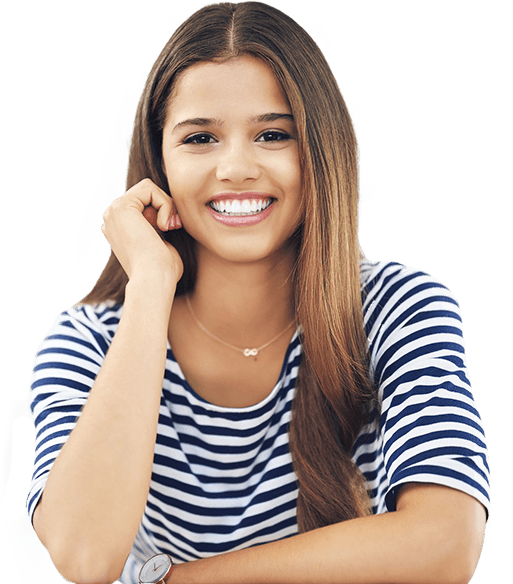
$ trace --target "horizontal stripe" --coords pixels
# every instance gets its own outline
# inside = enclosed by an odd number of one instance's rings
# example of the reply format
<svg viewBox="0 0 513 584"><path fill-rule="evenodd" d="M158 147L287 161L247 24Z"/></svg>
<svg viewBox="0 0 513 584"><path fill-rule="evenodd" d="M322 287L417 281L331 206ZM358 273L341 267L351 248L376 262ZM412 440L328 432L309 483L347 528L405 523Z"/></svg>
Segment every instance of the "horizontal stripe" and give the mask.
<svg viewBox="0 0 513 584"><path fill-rule="evenodd" d="M121 581L125 583L136 581L139 568L148 556L163 550L179 561L189 561L214 554L289 537L297 533L296 508L298 487L289 450L288 434L296 381L301 362L301 339L296 332L287 350L278 383L268 397L252 407L231 409L209 404L189 386L168 344L150 491L142 522ZM410 481L438 483L465 491L488 506L489 473L484 435L467 376L458 305L448 289L425 274L394 263L361 263L363 320L368 340L370 366L380 406L355 441L351 456L366 478L375 514L395 509L395 498L401 485ZM36 451L33 480L27 501L28 513L32 515L55 459L77 421L117 329L122 313L122 305L83 306L68 311L59 316L37 353L32 382L32 407L36 428Z"/></svg>

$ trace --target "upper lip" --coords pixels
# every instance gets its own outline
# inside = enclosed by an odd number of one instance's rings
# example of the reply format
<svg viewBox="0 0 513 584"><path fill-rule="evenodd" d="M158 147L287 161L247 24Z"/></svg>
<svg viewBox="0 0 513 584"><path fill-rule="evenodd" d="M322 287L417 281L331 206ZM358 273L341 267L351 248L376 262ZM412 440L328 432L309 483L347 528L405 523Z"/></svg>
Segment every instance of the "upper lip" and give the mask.
<svg viewBox="0 0 513 584"><path fill-rule="evenodd" d="M244 192L240 193L228 192L224 192L226 193L221 193L214 196L209 199L208 203L215 201L226 200L238 200L242 201L245 200L260 199L264 199L273 198L272 196L266 193L258 192Z"/></svg>

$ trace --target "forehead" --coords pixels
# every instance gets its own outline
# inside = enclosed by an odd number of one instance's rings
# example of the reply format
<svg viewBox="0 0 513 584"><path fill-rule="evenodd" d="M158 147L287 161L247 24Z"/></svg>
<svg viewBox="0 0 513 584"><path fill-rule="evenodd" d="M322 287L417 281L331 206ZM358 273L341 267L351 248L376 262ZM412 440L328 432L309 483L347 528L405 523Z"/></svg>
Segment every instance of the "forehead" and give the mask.
<svg viewBox="0 0 513 584"><path fill-rule="evenodd" d="M290 113L290 106L283 90L269 66L263 60L249 56L245 56L222 62L204 62L193 65L184 71L177 80L171 96L168 112L168 118L197 115L208 115L209 111L224 109L226 114L246 113L252 115L278 111L282 113Z"/></svg>

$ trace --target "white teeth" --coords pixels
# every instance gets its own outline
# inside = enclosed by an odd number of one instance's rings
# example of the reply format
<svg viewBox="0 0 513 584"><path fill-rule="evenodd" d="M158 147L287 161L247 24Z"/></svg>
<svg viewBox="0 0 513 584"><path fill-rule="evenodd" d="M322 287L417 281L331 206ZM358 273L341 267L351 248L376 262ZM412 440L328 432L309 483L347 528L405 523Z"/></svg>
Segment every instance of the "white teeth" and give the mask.
<svg viewBox="0 0 513 584"><path fill-rule="evenodd" d="M271 204L273 200L271 197L267 199L251 199L253 200L246 199L242 201L234 199L211 201L209 204L212 209L219 213L230 215L237 215L239 216L256 214L263 211Z"/></svg>

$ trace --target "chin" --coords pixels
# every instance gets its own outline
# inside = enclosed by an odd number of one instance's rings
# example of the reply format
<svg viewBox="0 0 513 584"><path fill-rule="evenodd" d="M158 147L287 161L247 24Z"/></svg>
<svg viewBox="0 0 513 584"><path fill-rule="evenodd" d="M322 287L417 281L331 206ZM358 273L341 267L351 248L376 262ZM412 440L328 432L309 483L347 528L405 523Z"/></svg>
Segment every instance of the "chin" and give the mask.
<svg viewBox="0 0 513 584"><path fill-rule="evenodd" d="M260 262L270 259L277 254L267 251L260 251L253 248L251 249L242 249L232 250L222 256L225 261L237 264L248 264Z"/></svg>
<svg viewBox="0 0 513 584"><path fill-rule="evenodd" d="M291 251L290 246L284 245L279 246L263 245L261 241L256 244L248 241L238 243L234 242L228 246L209 247L207 248L200 244L198 251L200 256L203 255L204 259L210 258L209 261L216 257L223 263L244 264L251 264L269 261L275 263L285 256L289 256Z"/></svg>

